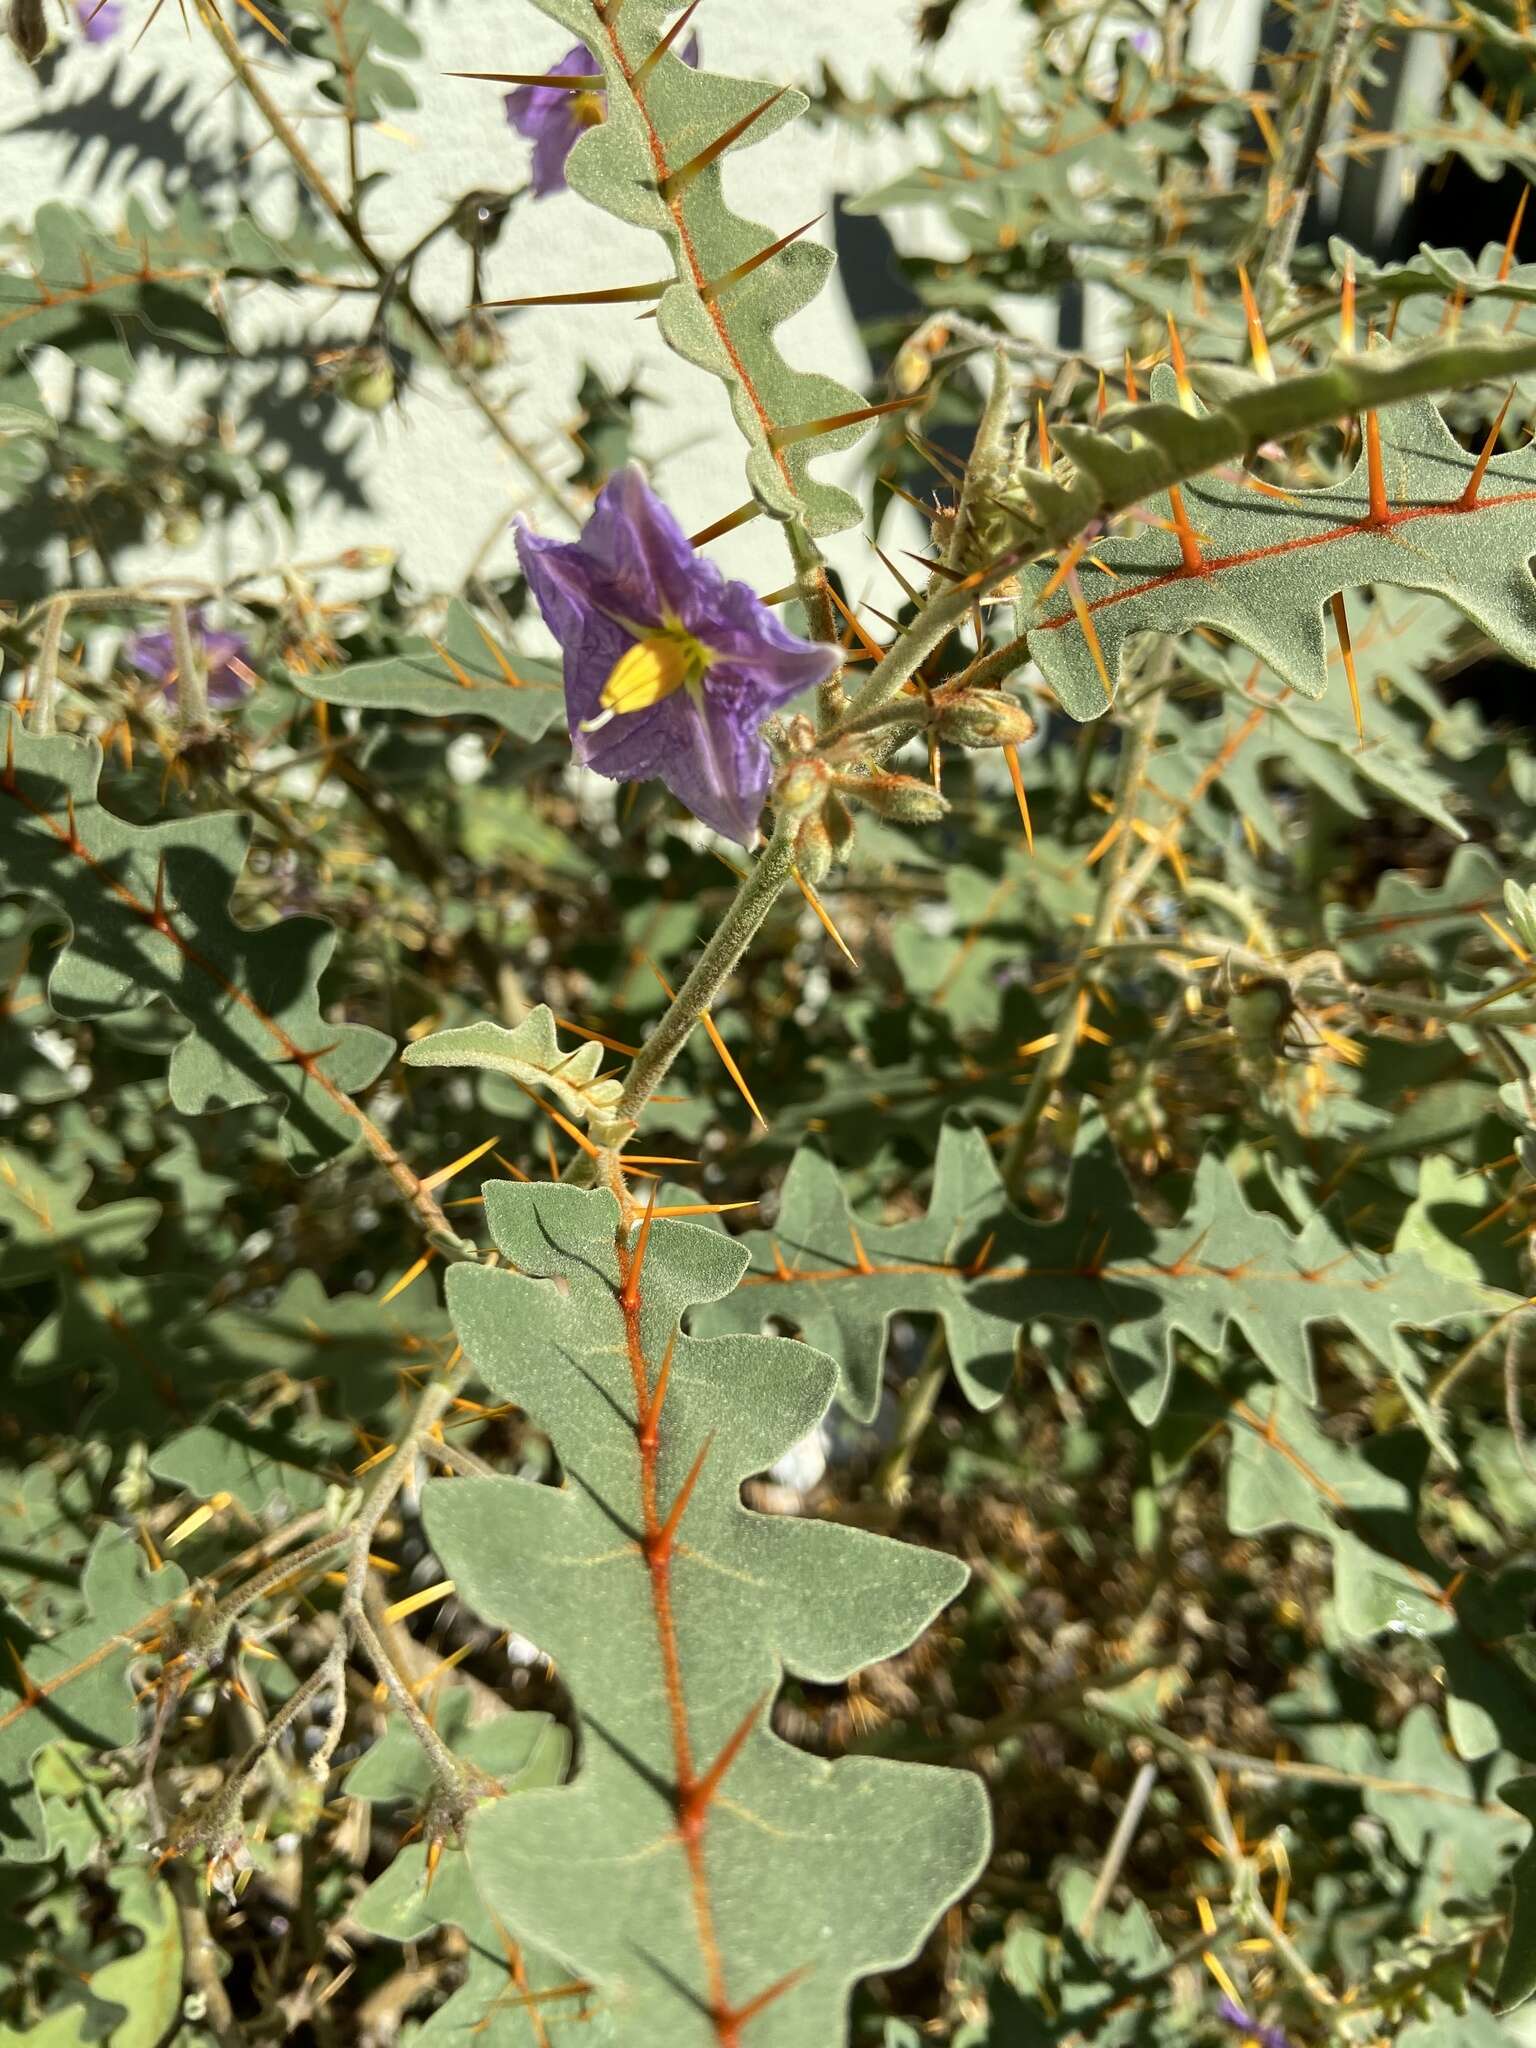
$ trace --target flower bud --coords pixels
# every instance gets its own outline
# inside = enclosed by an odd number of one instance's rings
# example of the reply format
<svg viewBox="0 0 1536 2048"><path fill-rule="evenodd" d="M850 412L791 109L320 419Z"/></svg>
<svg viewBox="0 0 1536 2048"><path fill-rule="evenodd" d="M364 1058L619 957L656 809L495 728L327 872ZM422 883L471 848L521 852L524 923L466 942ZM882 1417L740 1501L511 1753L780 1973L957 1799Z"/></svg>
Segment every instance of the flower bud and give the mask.
<svg viewBox="0 0 1536 2048"><path fill-rule="evenodd" d="M20 56L29 64L34 64L47 48L49 36L43 0L10 0L6 18L6 27L9 38Z"/></svg>
<svg viewBox="0 0 1536 2048"><path fill-rule="evenodd" d="M834 848L831 834L826 824L823 809L809 813L803 820L796 833L794 852L795 865L802 879L813 888L819 887L831 869L834 858Z"/></svg>
<svg viewBox="0 0 1536 2048"><path fill-rule="evenodd" d="M773 796L774 808L781 816L793 816L819 806L827 787L827 769L820 760L794 759L779 777Z"/></svg>
<svg viewBox="0 0 1536 2048"><path fill-rule="evenodd" d="M927 381L930 373L931 359L924 348L909 341L899 349L892 364L891 378L897 394L904 397L915 395Z"/></svg>
<svg viewBox="0 0 1536 2048"><path fill-rule="evenodd" d="M1036 720L1024 705L1006 692L972 688L937 706L936 728L939 740L969 749L1022 744L1032 738L1036 730Z"/></svg>
<svg viewBox="0 0 1536 2048"><path fill-rule="evenodd" d="M839 777L839 786L845 795L867 805L881 816L897 822L927 824L938 822L950 807L932 784L910 776L886 773Z"/></svg>

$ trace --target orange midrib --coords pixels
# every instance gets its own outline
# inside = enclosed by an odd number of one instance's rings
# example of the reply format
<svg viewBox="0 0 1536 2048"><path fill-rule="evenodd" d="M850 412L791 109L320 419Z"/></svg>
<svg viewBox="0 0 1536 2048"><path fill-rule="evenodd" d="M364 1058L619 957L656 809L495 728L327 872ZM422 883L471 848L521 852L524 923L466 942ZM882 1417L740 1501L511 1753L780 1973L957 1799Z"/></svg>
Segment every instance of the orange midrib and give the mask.
<svg viewBox="0 0 1536 2048"><path fill-rule="evenodd" d="M1088 601L1086 607L1090 615L1178 583L1198 583L1227 570L1329 544L1352 537L1383 532L1420 519L1464 515L1536 500L1536 491L1525 491L1497 497L1478 498L1470 504L1457 500L1396 510L1379 520L1352 521L1329 530L1222 557L1206 557L1198 572L1181 566ZM1028 628L1031 633L1052 632L1076 621L1076 612L1071 607Z"/></svg>

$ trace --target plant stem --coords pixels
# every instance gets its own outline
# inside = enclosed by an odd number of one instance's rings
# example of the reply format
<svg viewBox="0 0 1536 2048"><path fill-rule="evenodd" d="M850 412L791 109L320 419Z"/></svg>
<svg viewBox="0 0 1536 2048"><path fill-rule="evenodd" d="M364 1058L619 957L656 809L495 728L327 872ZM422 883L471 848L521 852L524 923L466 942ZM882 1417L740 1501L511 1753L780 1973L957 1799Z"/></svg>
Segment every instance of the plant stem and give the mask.
<svg viewBox="0 0 1536 2048"><path fill-rule="evenodd" d="M1353 33L1361 12L1361 0L1331 0L1320 49L1313 59L1312 83L1304 118L1285 163L1285 193L1264 249L1262 267L1283 288L1288 282L1311 182L1333 100L1342 81Z"/></svg>
<svg viewBox="0 0 1536 2048"><path fill-rule="evenodd" d="M31 694L30 729L38 735L45 736L54 733L58 690L58 671L64 628L71 599L66 592L55 597L47 605L38 655L36 678Z"/></svg>
<svg viewBox="0 0 1536 2048"><path fill-rule="evenodd" d="M1081 1033L1083 999L1093 955L1111 936L1129 894L1126 883L1134 837L1133 825L1145 773L1151 759L1174 657L1170 645L1160 648L1155 678L1139 699L1125 739L1113 807L1119 830L1105 857L1095 907L1054 1023L1055 1040L1035 1071L1010 1142L1003 1169L1005 1185L1015 1193L1042 1118L1074 1058Z"/></svg>
<svg viewBox="0 0 1536 2048"><path fill-rule="evenodd" d="M200 729L208 722L208 702L204 678L192 636L187 603L183 598L173 598L168 605L169 622L176 665L177 699L180 722L184 729Z"/></svg>
<svg viewBox="0 0 1536 2048"><path fill-rule="evenodd" d="M381 285L392 277L394 268L375 248L351 209L336 192L254 70L215 3L197 9L233 73L317 201L346 236ZM456 358L408 284L397 287L395 298L452 379L457 382L526 476L577 528L585 521L586 509L562 484L548 476L530 449L512 431L470 367Z"/></svg>
<svg viewBox="0 0 1536 2048"><path fill-rule="evenodd" d="M756 935L791 876L793 864L794 822L779 818L770 838L684 983L633 1059L623 1094L613 1112L614 1125L633 1126L693 1030Z"/></svg>

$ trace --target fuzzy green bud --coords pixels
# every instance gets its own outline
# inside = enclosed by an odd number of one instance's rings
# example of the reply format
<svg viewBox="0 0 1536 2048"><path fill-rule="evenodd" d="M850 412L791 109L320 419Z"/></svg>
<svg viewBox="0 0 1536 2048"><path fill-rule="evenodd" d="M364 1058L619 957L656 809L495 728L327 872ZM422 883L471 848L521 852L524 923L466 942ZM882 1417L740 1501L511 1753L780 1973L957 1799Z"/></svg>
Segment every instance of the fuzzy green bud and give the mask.
<svg viewBox="0 0 1536 2048"><path fill-rule="evenodd" d="M936 730L940 741L971 749L1022 744L1034 736L1037 723L1027 708L1007 692L972 688L937 706Z"/></svg>
<svg viewBox="0 0 1536 2048"><path fill-rule="evenodd" d="M846 796L862 803L892 821L913 824L931 824L943 817L949 808L947 802L931 784L914 777L887 773L839 777L839 787Z"/></svg>

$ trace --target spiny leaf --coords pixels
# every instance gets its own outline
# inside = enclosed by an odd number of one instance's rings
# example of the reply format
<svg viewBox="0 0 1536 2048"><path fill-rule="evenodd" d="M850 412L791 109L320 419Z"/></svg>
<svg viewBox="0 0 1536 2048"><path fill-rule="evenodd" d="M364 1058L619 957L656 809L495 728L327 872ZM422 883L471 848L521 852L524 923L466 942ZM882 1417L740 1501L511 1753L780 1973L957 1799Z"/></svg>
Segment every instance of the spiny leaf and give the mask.
<svg viewBox="0 0 1536 2048"><path fill-rule="evenodd" d="M133 1740L139 1716L128 1681L137 1631L185 1588L185 1575L172 1564L151 1572L136 1539L126 1530L109 1526L98 1532L85 1563L82 1590L86 1612L78 1622L48 1640L39 1640L15 1612L0 1608L0 1818L0 1837L13 1857L44 1854L37 1798L30 1769L38 1750L64 1732L105 1750Z"/></svg>
<svg viewBox="0 0 1536 2048"><path fill-rule="evenodd" d="M607 1192L492 1183L486 1218L511 1271L458 1268L449 1277L450 1311L481 1378L551 1436L566 1482L559 1490L506 1479L433 1482L423 1497L432 1544L466 1601L485 1618L525 1633L555 1660L577 1704L584 1762L573 1784L483 1809L469 1824L469 1860L485 1901L509 1930L567 1959L624 2018L624 2040L638 2048L715 2048L741 2037L757 2048L826 2048L844 2038L848 1990L855 1976L912 1954L937 1911L973 1877L987 1841L980 1787L969 1777L852 1759L826 1764L794 1751L769 1731L765 1710L785 1669L830 1684L907 1643L964 1582L954 1561L827 1523L765 1517L743 1508L739 1486L817 1424L836 1384L833 1364L808 1346L761 1338L701 1339L678 1332L684 1310L730 1292L745 1252L714 1230L657 1221L641 1261ZM739 2017L776 1986L747 2029Z"/></svg>
<svg viewBox="0 0 1536 2048"><path fill-rule="evenodd" d="M0 725L0 887L50 903L69 923L71 937L55 957L48 998L63 1016L100 1016L161 999L191 1027L172 1055L169 1072L172 1101L185 1115L278 1100L291 1153L300 1168L315 1166L353 1141L358 1129L348 1098L375 1078L389 1056L390 1040L368 1027L333 1024L321 1010L317 987L335 942L332 928L317 918L297 917L257 930L236 923L228 908L251 834L247 819L225 812L137 827L117 817L98 800L101 751L93 740L34 736L6 706Z"/></svg>
<svg viewBox="0 0 1536 2048"><path fill-rule="evenodd" d="M362 1928L403 1945L423 1942L441 1926L458 1926L467 1940L464 1979L413 2038L427 2048L473 2040L489 2048L548 2048L570 2031L571 2048L614 2040L614 2020L591 1995L561 1995L572 1983L571 1972L554 1959L519 1950L480 1895L471 1865L461 1846L449 1840L429 1881L426 1843L409 1842L357 1901L354 1914ZM570 1767L570 1734L546 1713L524 1710L473 1724L469 1718L470 1698L462 1689L449 1689L434 1710L434 1724L457 1758L497 1784L504 1799L561 1783ZM347 1775L345 1790L351 1798L426 1806L433 1788L422 1750L413 1735L397 1719Z"/></svg>
<svg viewBox="0 0 1536 2048"><path fill-rule="evenodd" d="M573 189L621 219L660 234L671 252L678 280L659 301L657 317L662 338L683 357L725 381L738 427L749 442L748 475L754 494L775 517L800 519L816 535L856 525L862 512L852 495L815 477L810 463L857 440L865 427L855 424L786 446L780 440L799 426L859 410L860 395L826 375L793 369L780 352L773 331L817 296L835 259L823 245L807 240L792 241L768 261L744 270L778 235L732 212L724 197L720 161L710 161L678 190L675 180L729 131L761 109L740 136L741 146L758 143L807 106L802 93L687 66L670 50L634 91L635 74L665 34L674 0L631 0L601 13L587 0L534 0L539 10L575 33L591 50L606 78L607 116L575 145L566 168ZM710 289L730 272L736 281Z"/></svg>
<svg viewBox="0 0 1536 2048"><path fill-rule="evenodd" d="M407 711L434 717L484 717L526 742L541 738L564 707L559 672L552 664L504 650L462 600L453 600L441 634L396 653L338 670L289 674L299 692L318 701L367 709Z"/></svg>
<svg viewBox="0 0 1536 2048"><path fill-rule="evenodd" d="M1186 561L1176 532L1153 528L1133 538L1101 541L1078 567L1084 602L1112 680L1121 678L1127 642L1138 632L1181 633L1196 625L1215 626L1258 654L1284 682L1307 697L1322 697L1328 680L1324 607L1341 590L1394 584L1440 594L1519 659L1536 662L1536 587L1526 563L1536 548L1536 455L1522 451L1493 458L1468 501L1477 458L1460 447L1428 400L1397 405L1379 416L1385 513L1375 506L1366 449L1346 479L1324 489L1275 498L1214 477L1183 487L1189 520L1200 536L1198 567ZM1097 662L1074 608L1057 595L1040 603L1029 624L1030 653L1071 715L1096 717L1107 701ZM1154 377L1154 395L1164 402L1173 398L1173 373L1161 368ZM1049 574L1037 568L1026 575L1031 594L1044 591ZM1154 501L1150 510L1169 518L1168 501Z"/></svg>
<svg viewBox="0 0 1536 2048"><path fill-rule="evenodd" d="M540 1004L512 1030L489 1021L432 1033L409 1044L402 1056L405 1063L416 1067L467 1067L484 1069L527 1085L547 1087L573 1116L584 1120L601 1117L612 1110L624 1090L622 1076L601 1074L605 1053L601 1044L588 1040L567 1051L560 1046L552 1011Z"/></svg>
<svg viewBox="0 0 1536 2048"><path fill-rule="evenodd" d="M869 1337L896 1308L943 1312L961 1384L973 1400L1005 1385L1014 1331L1040 1318L1095 1325L1118 1381L1138 1419L1150 1423L1164 1404L1181 1335L1216 1356L1234 1327L1280 1383L1311 1399L1310 1329L1322 1322L1342 1322L1390 1372L1407 1371L1396 1331L1508 1306L1500 1290L1451 1282L1410 1253L1371 1255L1349 1245L1326 1215L1317 1211L1295 1232L1275 1214L1253 1210L1229 1167L1210 1153L1202 1158L1188 1206L1178 1222L1154 1225L1143 1218L1101 1124L1084 1121L1062 1214L1053 1223L1028 1222L1008 1205L990 1151L976 1135L947 1126L941 1139L932 1200L924 1223L889 1226L852 1218L830 1169L818 1160L808 1171L797 1160L774 1231L748 1233L751 1269L738 1291L696 1313L694 1326L711 1330L758 1328L769 1315L789 1319L839 1359L844 1403L855 1415L870 1416L878 1397L880 1345Z"/></svg>

